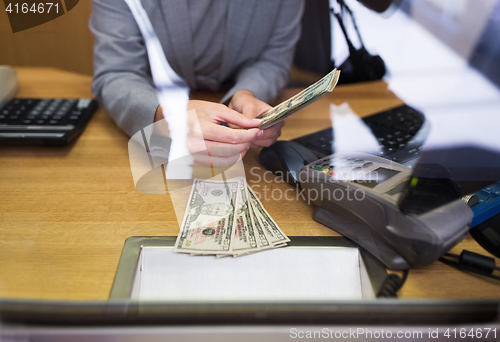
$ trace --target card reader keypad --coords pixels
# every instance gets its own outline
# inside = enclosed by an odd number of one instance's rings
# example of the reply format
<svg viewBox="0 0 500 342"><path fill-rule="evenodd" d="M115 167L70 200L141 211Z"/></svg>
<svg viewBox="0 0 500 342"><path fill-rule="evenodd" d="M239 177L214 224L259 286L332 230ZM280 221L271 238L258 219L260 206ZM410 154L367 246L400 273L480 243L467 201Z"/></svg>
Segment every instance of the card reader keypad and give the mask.
<svg viewBox="0 0 500 342"><path fill-rule="evenodd" d="M411 169L407 167L380 157L362 153L340 153L325 157L306 166L303 171L308 173L313 181L320 180L327 182L331 181L335 182L339 181L348 183L368 189L385 196L386 199L395 202L401 193L387 193L400 183L406 183L411 173Z"/></svg>
<svg viewBox="0 0 500 342"><path fill-rule="evenodd" d="M342 158L331 157L327 157L316 162L312 164L309 168L316 171L320 172L327 173L333 176L337 172L341 170L344 173L363 171L370 167L374 165L374 163L363 159L342 157Z"/></svg>

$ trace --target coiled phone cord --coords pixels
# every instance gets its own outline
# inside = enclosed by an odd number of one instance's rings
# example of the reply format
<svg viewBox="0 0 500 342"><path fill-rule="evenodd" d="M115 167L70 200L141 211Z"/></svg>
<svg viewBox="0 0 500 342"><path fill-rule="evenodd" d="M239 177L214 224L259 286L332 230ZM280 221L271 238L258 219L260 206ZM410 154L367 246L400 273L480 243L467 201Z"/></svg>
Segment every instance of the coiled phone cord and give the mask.
<svg viewBox="0 0 500 342"><path fill-rule="evenodd" d="M401 277L396 274L391 274L386 277L379 290L376 296L378 298L397 298L397 291L402 288L407 278L409 273L409 269L403 270L403 276Z"/></svg>

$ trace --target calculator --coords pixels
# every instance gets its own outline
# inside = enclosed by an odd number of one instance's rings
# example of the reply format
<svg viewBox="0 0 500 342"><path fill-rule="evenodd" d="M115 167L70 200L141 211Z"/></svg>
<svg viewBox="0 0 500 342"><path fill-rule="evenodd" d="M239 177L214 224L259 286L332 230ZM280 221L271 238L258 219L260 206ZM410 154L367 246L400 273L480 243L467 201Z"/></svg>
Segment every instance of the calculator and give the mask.
<svg viewBox="0 0 500 342"><path fill-rule="evenodd" d="M18 98L8 101L0 110L0 142L4 144L11 142L42 142L49 145L66 145L80 135L98 106L96 100L85 98L74 98L64 99L60 98L52 99L26 99Z"/></svg>

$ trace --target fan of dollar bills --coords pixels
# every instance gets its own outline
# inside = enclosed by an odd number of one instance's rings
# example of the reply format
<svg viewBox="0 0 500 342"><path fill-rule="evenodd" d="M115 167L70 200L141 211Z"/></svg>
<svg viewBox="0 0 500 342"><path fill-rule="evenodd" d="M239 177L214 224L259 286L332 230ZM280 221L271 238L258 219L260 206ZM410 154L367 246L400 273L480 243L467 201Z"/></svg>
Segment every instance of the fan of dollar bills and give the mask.
<svg viewBox="0 0 500 342"><path fill-rule="evenodd" d="M178 237L175 244L175 251L195 255L238 256L256 252L267 249L285 246L289 239L281 230L265 209L256 195L248 185L243 177L239 177L225 181L219 181L194 179L192 187Z"/></svg>

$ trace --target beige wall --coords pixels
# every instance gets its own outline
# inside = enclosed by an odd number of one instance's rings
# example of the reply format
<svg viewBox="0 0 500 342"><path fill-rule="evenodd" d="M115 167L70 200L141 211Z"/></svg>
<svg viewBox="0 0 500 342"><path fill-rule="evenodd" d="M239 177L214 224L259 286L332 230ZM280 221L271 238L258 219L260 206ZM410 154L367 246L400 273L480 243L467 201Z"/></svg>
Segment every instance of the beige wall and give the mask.
<svg viewBox="0 0 500 342"><path fill-rule="evenodd" d="M47 66L87 74L92 74L92 50L93 38L88 26L88 21L91 11L91 0L80 0L76 7L62 16L42 25L20 32L12 33L4 6L0 3L0 65L4 64L16 66Z"/></svg>

